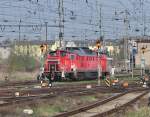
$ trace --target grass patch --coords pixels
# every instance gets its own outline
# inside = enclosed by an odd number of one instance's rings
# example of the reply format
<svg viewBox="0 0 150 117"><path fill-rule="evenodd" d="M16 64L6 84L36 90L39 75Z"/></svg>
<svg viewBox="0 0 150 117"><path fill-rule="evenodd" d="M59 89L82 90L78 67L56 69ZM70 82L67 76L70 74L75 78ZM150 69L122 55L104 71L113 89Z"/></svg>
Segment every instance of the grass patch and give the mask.
<svg viewBox="0 0 150 117"><path fill-rule="evenodd" d="M61 97L58 97L55 101L54 99L53 104L49 104L49 102L47 103L38 103L36 106L32 107L29 108L33 109L33 113L34 112L32 116L33 117L50 117L55 115L59 113L69 111L71 108L71 110L80 105L85 104L88 102L96 101L98 99L94 96L85 96L79 97L75 99L70 98L66 97L66 98L59 96ZM19 111L20 113L20 110Z"/></svg>
<svg viewBox="0 0 150 117"><path fill-rule="evenodd" d="M127 77L125 76L122 77L121 75L121 77L117 76L110 79L118 79L120 81L128 81L130 83L135 83L135 82L140 80L140 76L136 77L138 76L134 76L133 78L130 76Z"/></svg>
<svg viewBox="0 0 150 117"><path fill-rule="evenodd" d="M87 102L88 100L88 102L97 101L97 98L94 96L83 96L79 99L81 99L81 101L83 101Z"/></svg>
<svg viewBox="0 0 150 117"><path fill-rule="evenodd" d="M125 116L123 117L150 117L150 108L146 107L141 108L140 110L132 112L127 112Z"/></svg>
<svg viewBox="0 0 150 117"><path fill-rule="evenodd" d="M59 113L68 111L73 110L79 107L80 106L86 105L90 103L91 102L96 101L102 96L99 96L104 94L97 94L95 95L84 96L72 97L66 97L63 95L57 97L56 99L52 100L33 100L35 101L34 103L24 104L21 105L14 108L10 107L11 108L7 108L0 112L0 116L7 115L11 117L51 117ZM29 109L33 110L33 114L31 115L30 115L23 113L24 109Z"/></svg>
<svg viewBox="0 0 150 117"><path fill-rule="evenodd" d="M139 78L139 76L134 76L132 79L132 76L118 76L114 77L114 79L117 78L121 80L130 80L130 81L134 80L138 80Z"/></svg>
<svg viewBox="0 0 150 117"><path fill-rule="evenodd" d="M97 83L97 80L87 80L85 81L68 81L60 82L56 82L56 84L66 84L64 85L71 84L75 85L78 84L84 84Z"/></svg>
<svg viewBox="0 0 150 117"><path fill-rule="evenodd" d="M16 55L12 53L8 59L7 61L8 65L8 72L21 71L33 71L34 70L36 65L36 61L33 57L26 55Z"/></svg>
<svg viewBox="0 0 150 117"><path fill-rule="evenodd" d="M44 104L46 105L42 105L37 108L34 108L33 110L34 112L33 117L43 117L41 116L45 117L52 116L56 114L56 113L63 112L64 111L62 106L57 105L59 106L55 105L48 105Z"/></svg>
<svg viewBox="0 0 150 117"><path fill-rule="evenodd" d="M67 109L70 108L73 103L71 99L71 98L61 96L59 97L58 97L54 100L51 102L52 101L48 102L38 102L37 106L34 106L33 109L34 112L33 117L48 117L56 115L58 113L64 112L69 110Z"/></svg>

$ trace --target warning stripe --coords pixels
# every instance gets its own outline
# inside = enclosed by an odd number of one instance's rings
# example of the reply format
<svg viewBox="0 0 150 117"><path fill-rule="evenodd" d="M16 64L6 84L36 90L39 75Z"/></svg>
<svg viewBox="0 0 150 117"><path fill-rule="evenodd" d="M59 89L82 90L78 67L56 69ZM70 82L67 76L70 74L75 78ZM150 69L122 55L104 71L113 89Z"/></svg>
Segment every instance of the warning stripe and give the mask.
<svg viewBox="0 0 150 117"><path fill-rule="evenodd" d="M110 81L107 79L105 79L105 84L110 87L111 85Z"/></svg>

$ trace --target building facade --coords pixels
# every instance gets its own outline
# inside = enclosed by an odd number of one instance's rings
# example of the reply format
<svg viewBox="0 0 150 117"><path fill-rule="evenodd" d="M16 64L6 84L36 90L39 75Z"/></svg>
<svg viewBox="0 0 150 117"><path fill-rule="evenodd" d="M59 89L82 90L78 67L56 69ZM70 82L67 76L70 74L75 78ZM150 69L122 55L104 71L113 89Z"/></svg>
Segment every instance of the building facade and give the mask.
<svg viewBox="0 0 150 117"><path fill-rule="evenodd" d="M150 68L150 40L137 40L137 51L138 51L135 57L135 62L137 67L142 67L144 65L146 67Z"/></svg>

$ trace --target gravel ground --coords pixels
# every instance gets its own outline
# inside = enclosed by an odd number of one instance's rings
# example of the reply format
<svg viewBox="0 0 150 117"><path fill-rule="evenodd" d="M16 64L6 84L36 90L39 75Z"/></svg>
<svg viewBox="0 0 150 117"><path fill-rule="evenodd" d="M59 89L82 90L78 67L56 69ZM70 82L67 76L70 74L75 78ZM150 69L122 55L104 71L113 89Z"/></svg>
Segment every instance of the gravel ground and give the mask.
<svg viewBox="0 0 150 117"><path fill-rule="evenodd" d="M5 81L5 77L7 76L9 81L17 81L30 80L35 80L38 73L38 71L30 72L15 72L11 74L11 76L8 75L10 74L0 71L0 80L1 82Z"/></svg>
<svg viewBox="0 0 150 117"><path fill-rule="evenodd" d="M129 116L128 113L133 112L139 111L139 110L143 108L147 108L148 106L147 107L148 101L148 95L145 95L145 96L141 98L141 99L129 106L125 108L120 109L118 112L111 115L108 117L136 117L138 116L132 115L134 116ZM138 117L141 117L140 114ZM144 117L148 117L150 116L146 116Z"/></svg>
<svg viewBox="0 0 150 117"><path fill-rule="evenodd" d="M4 107L0 108L0 117L31 117L29 116L35 117L47 117L57 114L55 113L63 112L77 108L79 107L77 106L82 106L94 102L92 101L102 100L107 97L111 95L109 92L109 94L97 93L98 94L87 96L77 96L73 97L59 96L54 99L48 100L36 100L33 102L27 102L23 104L19 105L14 105L6 107ZM30 116L26 114L23 113L24 109L29 109L33 110L33 114L31 115Z"/></svg>

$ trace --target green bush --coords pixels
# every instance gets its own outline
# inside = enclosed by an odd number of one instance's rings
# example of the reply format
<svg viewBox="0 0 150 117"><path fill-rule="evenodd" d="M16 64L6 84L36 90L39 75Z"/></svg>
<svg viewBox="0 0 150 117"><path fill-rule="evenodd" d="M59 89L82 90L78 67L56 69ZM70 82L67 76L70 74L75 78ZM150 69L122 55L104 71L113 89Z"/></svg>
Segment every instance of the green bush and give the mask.
<svg viewBox="0 0 150 117"><path fill-rule="evenodd" d="M13 53L12 53L9 58L8 61L8 72L19 71L33 71L35 69L36 65L36 63L34 62L36 62L35 58L32 57L27 55L17 55Z"/></svg>
<svg viewBox="0 0 150 117"><path fill-rule="evenodd" d="M150 108L148 107L144 107L142 108L137 111L133 111L127 112L128 113L124 116L126 117L150 117Z"/></svg>

